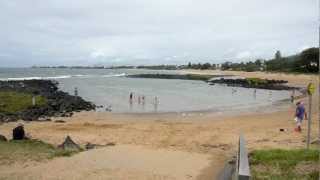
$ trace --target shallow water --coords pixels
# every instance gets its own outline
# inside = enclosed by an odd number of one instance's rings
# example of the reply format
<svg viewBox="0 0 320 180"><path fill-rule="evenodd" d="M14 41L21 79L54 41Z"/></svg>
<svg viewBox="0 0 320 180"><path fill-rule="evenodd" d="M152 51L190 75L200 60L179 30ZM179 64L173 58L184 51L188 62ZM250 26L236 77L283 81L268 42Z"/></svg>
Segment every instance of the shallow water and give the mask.
<svg viewBox="0 0 320 180"><path fill-rule="evenodd" d="M0 80L39 79L53 79L59 81L59 88L72 94L74 93L74 88L77 87L79 95L85 99L93 102L97 105L110 106L113 112L174 112L197 111L212 111L216 112L235 111L250 111L268 106L277 103L281 100L288 99L290 94L288 91L257 90L255 95L254 89L240 88L236 88L219 85L210 86L206 83L201 81L184 80L151 79L129 78L124 76L128 74L149 73L178 73L175 71L161 71L139 70L130 69L130 70L121 69L117 70L97 69L33 69L29 68L23 69L19 69L0 69ZM135 94L131 104L129 100L129 95L131 93ZM158 103L155 103L155 97L158 97ZM142 96L145 96L145 102L142 101Z"/></svg>

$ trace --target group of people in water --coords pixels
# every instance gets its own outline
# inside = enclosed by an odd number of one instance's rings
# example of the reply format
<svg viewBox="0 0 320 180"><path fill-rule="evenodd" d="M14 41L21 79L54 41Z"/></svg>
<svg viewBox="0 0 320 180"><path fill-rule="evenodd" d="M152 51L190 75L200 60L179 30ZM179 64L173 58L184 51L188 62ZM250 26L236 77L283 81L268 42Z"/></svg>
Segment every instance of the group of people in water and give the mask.
<svg viewBox="0 0 320 180"><path fill-rule="evenodd" d="M146 99L145 95L134 95L134 94L132 91L129 96L129 99L130 109L132 109L133 105L135 102L139 105L142 105L143 109L145 107L146 103ZM155 111L159 110L158 109L159 102L159 98L156 96L155 96L152 101L151 103L153 106Z"/></svg>

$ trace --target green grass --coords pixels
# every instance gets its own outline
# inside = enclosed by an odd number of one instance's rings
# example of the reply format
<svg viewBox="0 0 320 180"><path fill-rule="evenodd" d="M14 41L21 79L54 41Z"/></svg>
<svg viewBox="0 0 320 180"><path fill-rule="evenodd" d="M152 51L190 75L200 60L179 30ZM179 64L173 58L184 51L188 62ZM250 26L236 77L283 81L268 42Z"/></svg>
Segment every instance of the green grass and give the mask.
<svg viewBox="0 0 320 180"><path fill-rule="evenodd" d="M252 176L252 179L265 180L318 180L319 178L319 158L320 150L306 150L302 149L288 150L274 149L272 150L259 150L253 151L252 156L250 156L250 164Z"/></svg>
<svg viewBox="0 0 320 180"><path fill-rule="evenodd" d="M43 142L38 140L22 140L18 141L12 141L4 142L0 141L0 164L2 165L11 164L16 162L35 161L41 161L54 158L55 157L67 156L71 156L73 154L77 152L73 151L68 151L54 147L54 146Z"/></svg>
<svg viewBox="0 0 320 180"><path fill-rule="evenodd" d="M265 84L268 82L264 79L256 78L246 78L246 80L247 80L249 84L254 85Z"/></svg>
<svg viewBox="0 0 320 180"><path fill-rule="evenodd" d="M19 92L11 91L0 91L0 112L7 113L14 113L28 109L27 108L32 106L32 94L23 93ZM36 96L36 105L40 106L46 104L47 102L46 98L42 96Z"/></svg>

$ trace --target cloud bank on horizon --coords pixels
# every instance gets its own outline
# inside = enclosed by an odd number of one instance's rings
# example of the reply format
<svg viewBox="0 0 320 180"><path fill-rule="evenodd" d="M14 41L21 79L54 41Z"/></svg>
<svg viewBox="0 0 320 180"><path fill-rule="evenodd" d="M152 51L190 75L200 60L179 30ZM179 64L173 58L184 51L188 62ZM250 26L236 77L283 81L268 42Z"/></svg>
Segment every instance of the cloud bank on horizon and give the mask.
<svg viewBox="0 0 320 180"><path fill-rule="evenodd" d="M219 63L227 60L238 61L259 58L271 58L277 50L281 50L282 54L287 55L295 54L307 47L318 46L318 5L316 1L308 0L248 0L244 1L234 0L163 0L159 1L141 0L110 0L106 1L94 0L45 0L31 0L27 1L11 0L0 0L0 66L63 65L127 65L150 64L180 64L190 62L206 62Z"/></svg>

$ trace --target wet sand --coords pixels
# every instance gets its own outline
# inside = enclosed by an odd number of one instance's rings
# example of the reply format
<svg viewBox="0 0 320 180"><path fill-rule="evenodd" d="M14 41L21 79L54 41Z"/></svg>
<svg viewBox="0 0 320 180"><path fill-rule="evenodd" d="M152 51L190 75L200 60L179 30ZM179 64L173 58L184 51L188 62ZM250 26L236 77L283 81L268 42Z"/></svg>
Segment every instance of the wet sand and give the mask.
<svg viewBox="0 0 320 180"><path fill-rule="evenodd" d="M70 157L60 158L44 162L28 162L6 166L0 164L0 179L73 179L114 179L161 179L165 180L178 179L196 179L201 180L212 179L218 175L226 161L235 155L239 134L243 133L246 139L249 150L273 148L305 148L306 121L303 122L303 133L294 132L295 123L293 119L294 105L286 109L273 112L253 112L239 115L231 114L218 115L215 113L205 112L158 114L120 114L104 112L80 112L69 118L55 118L66 120L66 123L43 122L35 122L25 123L25 129L31 136L56 145L60 144L68 134L73 140L83 146L88 142L102 145L112 142L117 145L86 151ZM10 138L12 128L16 126L18 121L0 125L0 133ZM314 119L312 126L312 137L315 138L318 134L318 121ZM302 79L298 81L294 78L290 83L303 85L307 82ZM317 117L318 106L314 103L313 117ZM318 100L316 94L314 101ZM286 131L280 131L281 127Z"/></svg>

